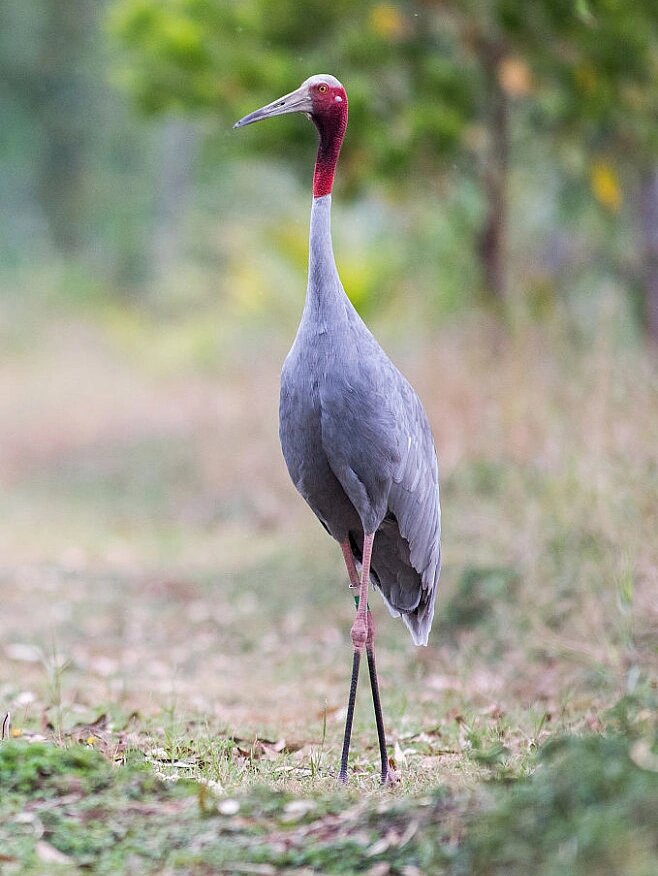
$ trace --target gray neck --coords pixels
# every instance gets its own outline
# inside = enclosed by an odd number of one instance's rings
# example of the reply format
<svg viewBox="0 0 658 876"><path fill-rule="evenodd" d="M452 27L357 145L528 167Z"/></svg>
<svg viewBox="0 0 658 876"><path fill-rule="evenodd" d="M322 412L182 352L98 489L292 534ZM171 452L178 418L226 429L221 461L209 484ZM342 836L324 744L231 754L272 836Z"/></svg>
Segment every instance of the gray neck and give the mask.
<svg viewBox="0 0 658 876"><path fill-rule="evenodd" d="M331 194L313 199L310 227L309 262L308 282L303 320L311 319L318 323L320 328L346 318L346 306L351 307L340 282L334 258L331 234Z"/></svg>
<svg viewBox="0 0 658 876"><path fill-rule="evenodd" d="M311 212L309 250L309 291L312 285L317 288L319 282L334 278L338 281L338 276L334 258L331 233L331 194L313 199Z"/></svg>

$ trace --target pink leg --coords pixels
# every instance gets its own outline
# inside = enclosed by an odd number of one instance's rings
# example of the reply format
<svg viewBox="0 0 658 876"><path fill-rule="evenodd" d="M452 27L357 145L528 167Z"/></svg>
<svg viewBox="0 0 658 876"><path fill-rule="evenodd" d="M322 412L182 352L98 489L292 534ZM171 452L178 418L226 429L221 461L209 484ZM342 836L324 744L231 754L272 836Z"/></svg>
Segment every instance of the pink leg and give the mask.
<svg viewBox="0 0 658 876"><path fill-rule="evenodd" d="M366 631L365 644L377 729L381 761L381 783L388 783L394 780L388 766L388 761L385 734L376 668L374 646L375 630L372 614L367 607L367 589L365 602L366 608ZM351 733L352 719L358 674L360 651L355 644L354 657L354 663L346 728L340 777L342 782L347 782L347 758ZM359 608L364 602L362 597L361 586L350 545L346 540L341 546L350 581L350 588L359 588ZM368 552L368 566L370 559L370 552ZM371 536L370 551L372 546Z"/></svg>
<svg viewBox="0 0 658 876"><path fill-rule="evenodd" d="M369 535L364 534L361 577L359 588L359 601L355 619L351 631L352 642L355 651L361 651L365 644L368 637L367 605L372 549L374 538L374 533Z"/></svg>
<svg viewBox="0 0 658 876"><path fill-rule="evenodd" d="M341 548L347 569L350 582L350 587L356 589L360 587L360 582L351 548L349 541L341 542Z"/></svg>

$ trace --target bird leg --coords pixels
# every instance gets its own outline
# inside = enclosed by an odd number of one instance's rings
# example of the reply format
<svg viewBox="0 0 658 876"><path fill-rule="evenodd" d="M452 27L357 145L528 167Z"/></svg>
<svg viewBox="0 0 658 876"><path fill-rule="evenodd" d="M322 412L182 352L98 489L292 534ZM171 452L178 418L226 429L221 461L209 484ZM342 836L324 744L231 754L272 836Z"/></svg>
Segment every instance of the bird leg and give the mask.
<svg viewBox="0 0 658 876"><path fill-rule="evenodd" d="M359 599L355 619L352 626L351 635L353 646L355 650L361 650L366 643L368 631L367 614L367 602L370 572L372 549L374 538L374 533L369 535L364 534L362 557L361 579L359 587Z"/></svg>
<svg viewBox="0 0 658 876"><path fill-rule="evenodd" d="M359 589L356 615L351 632L354 653L352 674L339 777L341 783L347 783L347 767L360 662L361 650L365 646L367 655L382 765L382 784L388 780L388 764L384 729L374 655L374 626L367 600L374 533L364 537L361 580L359 580L351 548L348 541L341 543L341 547L350 579L350 586Z"/></svg>
<svg viewBox="0 0 658 876"><path fill-rule="evenodd" d="M390 780L385 733L376 667L374 645L374 621L371 613L368 609L367 616L368 630L367 628L366 651L377 731L381 763L381 784L387 784Z"/></svg>
<svg viewBox="0 0 658 876"><path fill-rule="evenodd" d="M339 781L343 784L347 784L347 768L355 703L360 663L360 651L355 649L353 655L353 665L344 736L339 777Z"/></svg>
<svg viewBox="0 0 658 876"><path fill-rule="evenodd" d="M357 687L360 662L360 651L355 648L353 656L353 665L344 738L341 759L341 764L339 776L339 782L347 784L347 767ZM360 585L359 577L357 571L349 540L341 543L341 548L347 569L350 582L350 588L357 589Z"/></svg>
<svg viewBox="0 0 658 876"><path fill-rule="evenodd" d="M360 581L349 541L348 539L340 544L341 548L348 573L351 589L358 589L360 585Z"/></svg>

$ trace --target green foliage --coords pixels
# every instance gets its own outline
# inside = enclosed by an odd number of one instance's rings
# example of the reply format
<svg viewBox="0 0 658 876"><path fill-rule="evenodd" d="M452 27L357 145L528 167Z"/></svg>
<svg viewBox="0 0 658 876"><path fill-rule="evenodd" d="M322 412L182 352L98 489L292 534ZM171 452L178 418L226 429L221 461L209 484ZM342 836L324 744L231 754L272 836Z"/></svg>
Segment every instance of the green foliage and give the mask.
<svg viewBox="0 0 658 876"><path fill-rule="evenodd" d="M488 810L474 817L459 855L458 874L475 873L485 876L523 876L530 872L545 876L568 873L572 876L598 876L603 873L623 873L627 876L649 876L655 872L655 863L658 858L658 831L655 814L658 809L658 771L640 767L631 757L633 746L627 738L619 736L605 737L592 736L581 738L565 737L549 743L542 753L535 773L530 778L519 780L508 789L498 789Z"/></svg>
<svg viewBox="0 0 658 876"><path fill-rule="evenodd" d="M440 622L444 629L453 632L457 630L471 628L490 619L495 614L496 608L511 602L518 587L518 575L513 569L502 567L466 567L461 574L456 587L449 600L442 608Z"/></svg>
<svg viewBox="0 0 658 876"><path fill-rule="evenodd" d="M378 178L399 196L422 187L433 191L444 177L475 180L484 214L480 219L476 244L485 295L501 301L509 296L508 221L511 168L528 148L514 149L517 120L522 122L525 138L541 138L560 157L563 192L579 190L579 201L594 200L609 218L620 212L626 188L639 188L658 155L656 71L658 67L658 7L650 0L634 3L632 10L616 0L539 0L529 6L521 0L451 0L441 3L371 0L358 4L312 2L301 9L291 0L166 0L114 0L109 26L123 48L125 60L119 77L147 113L187 110L207 116L223 131L239 116L287 91L312 72L336 72L346 84L350 98L350 148L343 153L338 183L344 193L353 195ZM285 160L308 178L309 147L314 131L294 120L286 119L221 141L224 151L251 150L280 157L285 142Z"/></svg>
<svg viewBox="0 0 658 876"><path fill-rule="evenodd" d="M248 0L244 2L209 0L115 0L109 24L126 49L122 79L148 113L181 108L211 113L225 123L296 85L304 77L318 71L337 72L349 86L353 139L360 147L346 169L352 181L373 172L396 179L409 172L426 173L473 146L479 152L476 124L486 118L489 89L497 86L512 100L525 98L535 107L534 126L545 135L550 129L587 137L585 147L593 153L616 151L621 159L629 142L653 155L658 147L655 123L658 8L649 1L628 5L607 0L538 2L529 7L520 0L500 0L485 4L456 0L438 5L408 2L306 3L303 15L292 0ZM274 135L259 129L248 140L261 150L273 145Z"/></svg>
<svg viewBox="0 0 658 876"><path fill-rule="evenodd" d="M527 58L538 81L538 122L545 128L550 125L563 134L583 138L585 149L591 154L613 154L620 163L637 163L639 155L629 153L627 149L641 150L644 161L654 159L658 151L658 135L654 122L658 105L655 81L658 64L658 7L652 2L640 2L630 5L608 0L545 2L533 4L531 15L517 16L521 5L512 0L502 3L511 44Z"/></svg>
<svg viewBox="0 0 658 876"><path fill-rule="evenodd" d="M38 742L28 745L21 741L6 743L0 746L0 786L5 794L15 793L48 796L54 792L62 792L62 782L75 783L87 792L109 781L110 768L106 760L94 750L80 746L69 749L60 749L48 744Z"/></svg>
<svg viewBox="0 0 658 876"><path fill-rule="evenodd" d="M98 872L123 872L127 860L157 858L162 854L161 835L154 848L144 834L148 817L159 814L165 818L166 830L171 831L172 813L184 807L187 785L167 788L142 766L128 766L114 769L104 757L93 749L77 745L65 749L46 743L17 740L0 744L0 847L3 865L21 864L21 872L53 872L54 865L73 866L99 866Z"/></svg>
<svg viewBox="0 0 658 876"><path fill-rule="evenodd" d="M437 167L437 158L454 154L465 142L466 128L476 103L475 71L459 40L447 30L433 27L428 12L419 7L370 2L361 4L313 2L305 5L303 16L294 3L269 0L221 3L216 0L169 0L165 4L149 0L119 0L112 9L109 26L126 47L126 60L121 77L144 110L150 113L182 108L205 112L227 124L257 105L293 88L301 79L318 71L339 72L349 87L352 140L360 146L344 159L342 169L343 183L349 186L375 172L396 178L399 184L404 173ZM281 145L282 130L260 125L239 148L249 143L261 150ZM307 142L314 136L309 129L300 141L297 125L286 150L288 157L308 156ZM188 53L181 44L183 40L190 44Z"/></svg>

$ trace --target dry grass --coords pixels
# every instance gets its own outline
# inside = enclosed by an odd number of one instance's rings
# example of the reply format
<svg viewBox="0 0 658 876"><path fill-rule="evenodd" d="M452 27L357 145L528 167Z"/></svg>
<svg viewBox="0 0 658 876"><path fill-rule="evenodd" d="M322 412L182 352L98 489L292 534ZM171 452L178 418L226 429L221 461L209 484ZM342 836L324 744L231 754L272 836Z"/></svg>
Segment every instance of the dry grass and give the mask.
<svg viewBox="0 0 658 876"><path fill-rule="evenodd" d="M142 327L142 344L128 346L112 326L56 322L38 330L35 343L0 366L0 467L5 483L0 501L3 609L0 618L0 712L12 711L14 732L83 740L119 760L139 750L165 775L200 775L229 790L263 780L290 790L332 788L342 726L349 665L348 633L351 611L339 554L288 484L276 437L277 373L286 342L255 331L238 369L227 364L169 372L158 367L158 326ZM426 403L435 431L442 469L445 561L437 623L428 649L417 650L377 603L383 695L391 750L399 762L405 793L443 782L455 788L472 788L493 762L517 775L538 743L557 729L601 728L609 705L639 684L656 684L658 464L658 388L655 359L615 342L615 313L596 317L593 343L575 342L557 319L541 329L521 328L507 337L485 320L448 326L417 350L396 355ZM376 791L374 734L364 685L356 724L355 786Z"/></svg>

